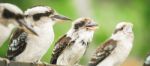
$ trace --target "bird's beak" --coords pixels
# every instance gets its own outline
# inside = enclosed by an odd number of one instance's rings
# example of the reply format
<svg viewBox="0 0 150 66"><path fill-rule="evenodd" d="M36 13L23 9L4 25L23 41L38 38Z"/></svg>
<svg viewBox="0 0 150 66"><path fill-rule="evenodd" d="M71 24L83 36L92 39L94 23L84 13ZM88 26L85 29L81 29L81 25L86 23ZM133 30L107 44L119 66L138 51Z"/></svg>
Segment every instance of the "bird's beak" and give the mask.
<svg viewBox="0 0 150 66"><path fill-rule="evenodd" d="M128 24L126 28L126 31L130 33L131 33L133 28L133 24L129 23Z"/></svg>
<svg viewBox="0 0 150 66"><path fill-rule="evenodd" d="M69 20L70 22L71 19L65 16L59 15L53 15L52 18L57 21L64 21Z"/></svg>
<svg viewBox="0 0 150 66"><path fill-rule="evenodd" d="M95 22L91 22L87 24L86 23L86 28L91 29L89 30L94 30L98 29L98 24L95 23Z"/></svg>
<svg viewBox="0 0 150 66"><path fill-rule="evenodd" d="M25 23L24 19L18 19L17 22L18 22L20 26L24 26L27 30L28 31L33 34L38 36L38 34L29 26Z"/></svg>

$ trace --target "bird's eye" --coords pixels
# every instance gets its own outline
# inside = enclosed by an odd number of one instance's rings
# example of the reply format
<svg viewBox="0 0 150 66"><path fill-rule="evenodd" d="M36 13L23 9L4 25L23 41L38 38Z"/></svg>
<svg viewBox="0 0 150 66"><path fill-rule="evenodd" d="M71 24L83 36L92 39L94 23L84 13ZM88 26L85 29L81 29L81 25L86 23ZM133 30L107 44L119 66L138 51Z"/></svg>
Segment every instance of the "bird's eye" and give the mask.
<svg viewBox="0 0 150 66"><path fill-rule="evenodd" d="M114 33L114 34L118 32L123 30L125 26L124 24L121 28L115 30Z"/></svg>
<svg viewBox="0 0 150 66"><path fill-rule="evenodd" d="M54 10L53 9L49 11L49 15L54 14Z"/></svg>
<svg viewBox="0 0 150 66"><path fill-rule="evenodd" d="M40 20L41 17L45 17L49 16L54 12L50 12L46 11L48 12L42 13L34 14L33 17L34 20L36 21Z"/></svg>
<svg viewBox="0 0 150 66"><path fill-rule="evenodd" d="M124 26L119 29L119 30L123 30L125 26Z"/></svg>
<svg viewBox="0 0 150 66"><path fill-rule="evenodd" d="M86 24L85 23L83 20L82 22L75 24L75 27L73 28L78 29L80 27L81 27Z"/></svg>
<svg viewBox="0 0 150 66"><path fill-rule="evenodd" d="M34 14L33 16L33 20L37 21L41 19L40 18L42 17L42 14Z"/></svg>
<svg viewBox="0 0 150 66"><path fill-rule="evenodd" d="M15 18L15 13L12 12L6 9L4 9L2 16L5 18L10 19L11 18Z"/></svg>

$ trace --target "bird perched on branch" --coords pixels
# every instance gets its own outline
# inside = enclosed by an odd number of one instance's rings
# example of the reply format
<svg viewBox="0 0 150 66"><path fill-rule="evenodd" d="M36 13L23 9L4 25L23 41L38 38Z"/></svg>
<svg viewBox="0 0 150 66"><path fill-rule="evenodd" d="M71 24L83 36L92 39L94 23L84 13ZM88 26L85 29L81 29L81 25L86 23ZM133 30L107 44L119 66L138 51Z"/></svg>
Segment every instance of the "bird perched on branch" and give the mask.
<svg viewBox="0 0 150 66"><path fill-rule="evenodd" d="M143 66L150 66L150 54L149 54L146 59Z"/></svg>
<svg viewBox="0 0 150 66"><path fill-rule="evenodd" d="M32 63L38 62L39 64L40 60L47 51L48 49L51 45L54 39L54 35L53 26L56 22L56 21L63 20L70 20L69 18L62 16L57 13L56 12L55 10L47 6L37 6L26 10L24 14L25 16L25 21L26 21L28 25L32 26L33 30L37 33L37 35L33 35L28 33L23 30L19 29L15 32L11 39L11 44L10 42L8 53L7 55L8 59L16 61L25 62L34 62Z"/></svg>
<svg viewBox="0 0 150 66"><path fill-rule="evenodd" d="M132 30L133 26L132 28L133 25L130 23L124 22L122 22L117 25L115 30L111 37L106 41L105 41L103 45L99 47L93 55L90 61L88 66L118 66L125 61L125 60L128 56L132 48L133 41L134 39L134 35Z"/></svg>
<svg viewBox="0 0 150 66"><path fill-rule="evenodd" d="M97 26L97 25L92 19L88 18L80 18L76 20L74 21L76 22L73 22L71 29L63 36L57 41L53 50L52 57L50 61L51 64L64 65L72 66L79 62L80 58L84 55L87 49L89 44L92 40L94 32Z"/></svg>
<svg viewBox="0 0 150 66"><path fill-rule="evenodd" d="M15 5L7 3L0 3L0 48L6 40L6 38L7 40L10 35L12 31L15 27L20 27L21 28L25 27L29 29L30 31L34 33L34 32L29 26L25 24L24 17L23 13L21 9Z"/></svg>

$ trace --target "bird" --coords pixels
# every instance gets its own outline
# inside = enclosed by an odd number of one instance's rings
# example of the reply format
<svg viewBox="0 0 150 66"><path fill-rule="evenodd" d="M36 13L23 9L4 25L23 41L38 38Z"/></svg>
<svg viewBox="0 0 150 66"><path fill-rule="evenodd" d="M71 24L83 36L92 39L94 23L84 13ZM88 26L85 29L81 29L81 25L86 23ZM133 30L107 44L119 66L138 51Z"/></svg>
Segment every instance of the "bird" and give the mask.
<svg viewBox="0 0 150 66"><path fill-rule="evenodd" d="M93 54L88 64L88 66L120 66L120 64L121 64L125 61L132 49L133 42L134 40L133 25L132 23L128 22L120 22L116 27L110 38L103 43L101 47L100 45Z"/></svg>
<svg viewBox="0 0 150 66"><path fill-rule="evenodd" d="M61 15L56 12L57 11L48 6L36 6L31 8L30 8L25 11L24 13L25 17L24 18L28 25L30 25L32 28L37 34L38 35L35 35L25 32L25 30L21 29L17 29L13 34L11 37L10 43L7 53L7 58L12 61L24 62L37 63L41 63L41 61L40 61L43 56L47 51L52 44L52 43L54 39L54 35L53 26L56 22L70 20L69 18Z"/></svg>
<svg viewBox="0 0 150 66"><path fill-rule="evenodd" d="M69 31L64 35L55 43L55 47L54 48L51 56L52 56L50 60L50 64L64 65L71 66L78 64L78 63L82 57L85 53L88 47L88 46L91 42L95 31L98 27L98 24L91 19L92 18L86 17L82 17L77 19L72 23L72 25Z"/></svg>
<svg viewBox="0 0 150 66"><path fill-rule="evenodd" d="M0 3L0 48L6 40L7 39L8 39L14 28L17 27L24 28L25 27L30 30L30 31L34 33L34 32L30 27L30 25L29 27L26 23L25 25L23 11L18 7L16 5L8 3Z"/></svg>
<svg viewBox="0 0 150 66"><path fill-rule="evenodd" d="M143 66L150 66L150 52L146 59Z"/></svg>

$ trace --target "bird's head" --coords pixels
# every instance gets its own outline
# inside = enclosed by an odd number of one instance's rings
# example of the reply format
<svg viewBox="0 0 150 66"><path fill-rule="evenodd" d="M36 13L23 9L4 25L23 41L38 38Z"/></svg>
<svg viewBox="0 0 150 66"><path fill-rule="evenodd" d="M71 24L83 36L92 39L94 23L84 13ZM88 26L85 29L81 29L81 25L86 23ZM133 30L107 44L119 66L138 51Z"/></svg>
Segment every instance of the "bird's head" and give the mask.
<svg viewBox="0 0 150 66"><path fill-rule="evenodd" d="M124 22L120 22L122 23L117 24L116 28L113 34L123 33L126 34L132 34L133 32L133 24L132 23Z"/></svg>
<svg viewBox="0 0 150 66"><path fill-rule="evenodd" d="M97 23L90 18L84 17L80 18L79 18L72 23L72 26L70 30L69 31L68 33L67 31L67 35L71 37L73 38L71 39L75 39L79 37L84 39L86 41L90 41L88 42L92 41L93 36L95 31L98 27Z"/></svg>
<svg viewBox="0 0 150 66"><path fill-rule="evenodd" d="M82 30L93 31L97 29L98 27L97 23L95 22L90 18L82 17L84 18L80 18L74 21L76 22L73 22L73 29L77 30L75 31Z"/></svg>
<svg viewBox="0 0 150 66"><path fill-rule="evenodd" d="M19 27L20 26L21 27L25 26L23 27L27 28L27 31L28 29L31 33L35 34L35 32L31 29L33 28L31 28L25 23L23 11L18 7L15 5L7 3L0 3L0 23L6 26L10 25L8 24L13 24Z"/></svg>
<svg viewBox="0 0 150 66"><path fill-rule="evenodd" d="M12 24L17 25L21 25L21 22L25 21L23 19L23 13L21 9L15 5L7 3L0 3L0 22L5 25Z"/></svg>
<svg viewBox="0 0 150 66"><path fill-rule="evenodd" d="M56 23L55 22L61 21L64 20L70 20L70 19L64 16L60 15L53 9L47 6L37 6L26 10L25 13L25 18L26 22L29 22L33 25L31 26L36 26L48 23L51 23L52 25Z"/></svg>

